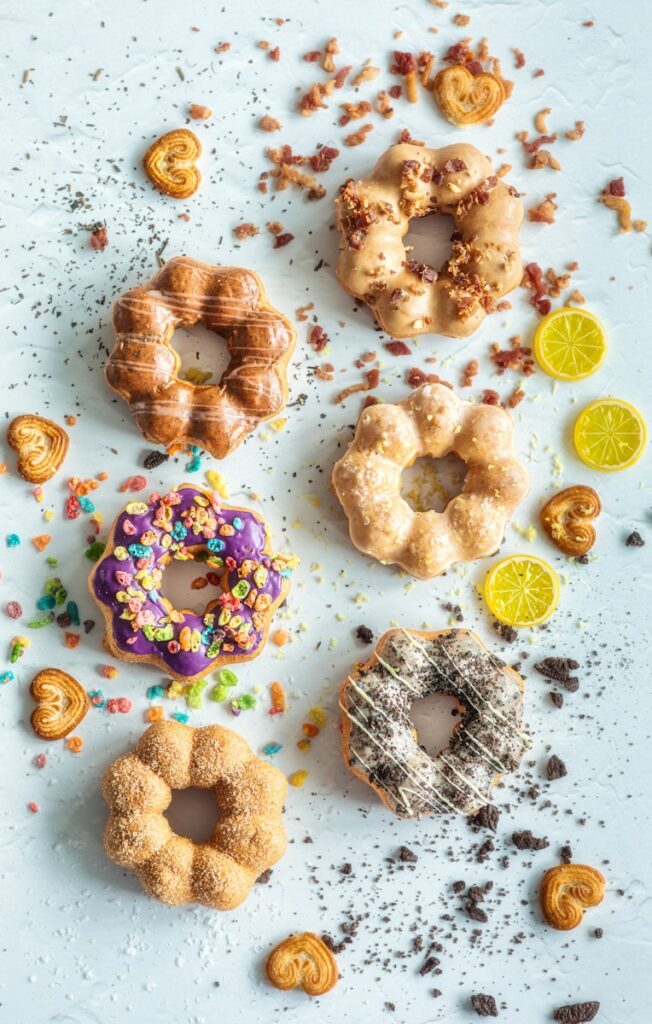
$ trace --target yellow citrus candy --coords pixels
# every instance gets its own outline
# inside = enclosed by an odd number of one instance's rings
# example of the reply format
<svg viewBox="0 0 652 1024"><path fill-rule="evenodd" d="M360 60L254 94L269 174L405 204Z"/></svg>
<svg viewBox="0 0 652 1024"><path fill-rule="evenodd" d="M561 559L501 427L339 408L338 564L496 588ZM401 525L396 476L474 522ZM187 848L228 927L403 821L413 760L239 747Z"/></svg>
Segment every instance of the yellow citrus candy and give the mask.
<svg viewBox="0 0 652 1024"><path fill-rule="evenodd" d="M555 571L543 559L527 555L513 555L500 561L489 571L484 584L484 595L491 612L500 622L517 627L537 625L547 620L557 607L560 593L559 579Z"/></svg>
<svg viewBox="0 0 652 1024"><path fill-rule="evenodd" d="M550 376L563 381L576 381L586 378L598 370L605 359L607 348L605 329L596 316L587 310L574 307L563 307L546 315L538 326L534 340L534 353L539 364Z"/></svg>
<svg viewBox="0 0 652 1024"><path fill-rule="evenodd" d="M573 440L578 456L591 468L609 472L625 469L637 462L646 447L647 439L647 429L645 421L639 411L626 401L614 398L603 398L590 403L579 415L574 425Z"/></svg>

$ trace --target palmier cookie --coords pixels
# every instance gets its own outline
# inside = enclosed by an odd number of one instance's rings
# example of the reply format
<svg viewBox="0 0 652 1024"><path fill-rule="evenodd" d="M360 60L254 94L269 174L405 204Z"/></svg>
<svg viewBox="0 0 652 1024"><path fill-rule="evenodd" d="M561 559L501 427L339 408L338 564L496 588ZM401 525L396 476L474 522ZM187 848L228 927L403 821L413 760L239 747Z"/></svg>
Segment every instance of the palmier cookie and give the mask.
<svg viewBox="0 0 652 1024"><path fill-rule="evenodd" d="M87 693L78 681L64 671L54 668L47 668L38 673L31 682L30 691L37 705L31 716L31 723L36 735L45 740L59 740L73 731L85 716L90 706L90 702Z"/></svg>
<svg viewBox="0 0 652 1024"><path fill-rule="evenodd" d="M606 886L605 878L599 870L587 865L570 863L557 865L546 872L543 878L540 889L540 901L543 914L548 924L557 930L572 930L581 923L585 909L596 906L603 900Z"/></svg>
<svg viewBox="0 0 652 1024"><path fill-rule="evenodd" d="M493 787L504 775L516 769L530 742L522 721L523 679L486 648L474 633L461 629L433 632L396 628L383 634L372 657L344 681L339 691L343 726L343 756L349 771L372 787L389 810L401 818L417 818L423 815L456 812L471 816L490 801ZM413 703L434 692L454 696L462 712L447 748L432 758L421 746L409 715Z"/></svg>
<svg viewBox="0 0 652 1024"><path fill-rule="evenodd" d="M464 126L485 122L495 114L505 100L505 90L502 80L495 75L484 71L474 75L463 65L453 65L440 70L433 82L433 93L444 117L453 125Z"/></svg>
<svg viewBox="0 0 652 1024"><path fill-rule="evenodd" d="M65 430L52 421L36 415L22 415L12 420L8 428L7 435L8 442L18 453L17 469L22 477L32 483L41 484L52 478L57 473L67 454L69 439Z"/></svg>
<svg viewBox="0 0 652 1024"><path fill-rule="evenodd" d="M598 493L592 488L585 485L575 485L561 491L549 499L541 511L541 521L546 534L554 545L568 556L580 557L588 553L595 543L597 533L591 521L598 517L601 511L601 503Z"/></svg>
<svg viewBox="0 0 652 1024"><path fill-rule="evenodd" d="M287 990L300 986L309 996L320 996L331 990L338 981L339 975L336 961L331 951L320 937L309 931L296 935L290 936L273 949L268 957L265 969L268 980L278 989Z"/></svg>
<svg viewBox="0 0 652 1024"><path fill-rule="evenodd" d="M178 129L166 133L155 141L147 151L143 159L144 168L151 181L159 191L175 199L187 199L197 191L201 178L196 162L201 153L201 145L198 138L189 129Z"/></svg>

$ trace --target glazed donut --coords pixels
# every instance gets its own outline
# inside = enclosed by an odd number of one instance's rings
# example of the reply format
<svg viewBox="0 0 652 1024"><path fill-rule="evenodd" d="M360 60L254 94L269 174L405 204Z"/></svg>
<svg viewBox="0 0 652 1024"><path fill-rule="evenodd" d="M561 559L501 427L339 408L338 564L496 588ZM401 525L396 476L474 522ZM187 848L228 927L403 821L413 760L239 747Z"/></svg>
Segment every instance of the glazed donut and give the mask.
<svg viewBox="0 0 652 1024"><path fill-rule="evenodd" d="M104 614L106 625L105 644L114 657L156 665L176 679L192 680L232 663L256 658L265 644L273 613L287 595L294 560L271 554L269 538L264 520L252 510L222 504L216 494L192 484L182 484L163 496L153 493L148 501L130 501L115 521L107 546L88 579L91 592ZM208 603L204 613L174 609L163 593L165 568L171 559L192 560L200 556L206 560L200 564L220 577L221 594Z"/></svg>
<svg viewBox="0 0 652 1024"><path fill-rule="evenodd" d="M332 478L335 491L348 518L351 540L358 549L384 563L396 563L415 577L426 580L442 573L457 561L468 561L493 554L499 546L510 514L528 491L527 473L514 454L511 417L500 407L460 401L450 389L438 384L425 384L398 404L377 404L364 409L358 422L354 438L345 454L335 465ZM443 512L415 512L400 494L402 472L421 456L439 459L453 451L466 463L467 472L462 492L450 500Z"/></svg>
<svg viewBox="0 0 652 1024"><path fill-rule="evenodd" d="M486 649L475 633L460 628L432 633L398 628L385 632L368 662L345 680L340 689L340 705L343 722L343 756L350 771L373 788L389 810L402 818L416 818L426 814L459 812L470 816L490 801L493 786L507 773L516 769L530 741L522 725L523 679ZM446 749L433 758L421 747L409 716L412 703L434 692L454 696L463 714Z"/></svg>
<svg viewBox="0 0 652 1024"><path fill-rule="evenodd" d="M161 721L147 729L132 752L118 759L105 771L101 790L111 812L104 833L104 850L114 863L135 872L147 894L167 904L200 903L222 911L235 908L247 897L256 878L285 854L287 842L281 816L287 785L284 775L269 763L256 757L246 741L233 731L217 725L196 728L174 721ZM170 804L173 790L195 787L213 789L220 815L209 842L197 843L175 834L163 813Z"/></svg>
<svg viewBox="0 0 652 1024"><path fill-rule="evenodd" d="M172 448L193 443L219 458L226 457L261 421L276 415L283 409L287 398L287 367L296 341L291 323L270 305L260 278L250 270L209 266L184 256L171 259L148 283L132 289L117 300L113 312L115 346L104 371L109 386L127 400L133 417L146 440ZM199 323L225 338L230 361L218 385L196 385L178 378L181 361L171 344L176 327L191 327Z"/></svg>
<svg viewBox="0 0 652 1024"><path fill-rule="evenodd" d="M519 249L519 231L524 211L515 189L501 181L494 173L491 161L470 144L454 144L438 150L403 142L390 148L381 156L371 174L357 182L351 180L344 184L337 202L337 220L341 235L337 277L346 291L368 303L382 329L398 339L428 333L463 338L474 332L499 299L518 285L523 275ZM452 216L454 229L451 255L440 271L411 259L403 243L411 219L437 212Z"/></svg>

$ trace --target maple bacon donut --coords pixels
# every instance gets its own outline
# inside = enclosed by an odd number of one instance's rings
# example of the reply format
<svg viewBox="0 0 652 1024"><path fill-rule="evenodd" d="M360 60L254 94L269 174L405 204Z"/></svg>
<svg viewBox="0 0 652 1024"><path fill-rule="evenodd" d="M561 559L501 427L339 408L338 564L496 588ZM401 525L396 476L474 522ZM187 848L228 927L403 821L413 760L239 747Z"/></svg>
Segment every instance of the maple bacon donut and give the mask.
<svg viewBox="0 0 652 1024"><path fill-rule="evenodd" d="M519 249L519 231L524 211L516 190L496 177L490 160L470 144L455 144L436 150L409 142L390 147L380 158L371 174L358 181L347 181L337 202L337 220L341 235L337 277L348 293L367 302L381 327L395 338L407 338L427 332L461 339L474 332L499 299L516 287L523 276ZM411 219L437 212L452 216L454 231L450 257L440 270L411 259L403 243Z"/></svg>
<svg viewBox="0 0 652 1024"><path fill-rule="evenodd" d="M105 645L116 658L154 664L176 679L191 681L233 663L256 658L265 644L273 615L288 593L294 560L272 554L266 523L255 511L223 504L215 493L191 484L183 484L164 495L152 494L148 501L130 501L116 520L104 552L89 577L90 592L103 612L106 624ZM219 595L209 601L203 613L174 608L165 596L164 568L173 559L198 562L198 568L215 577Z"/></svg>
<svg viewBox="0 0 652 1024"><path fill-rule="evenodd" d="M439 384L425 384L398 404L376 404L363 410L354 437L343 457L334 465L333 486L348 519L351 540L358 549L384 563L395 563L417 578L428 579L445 572L453 563L493 555L500 545L509 516L528 491L528 476L513 449L511 417L503 408L459 400L449 388ZM401 473L421 456L440 459L453 451L466 463L467 471L462 491L449 501L443 512L415 512L401 494Z"/></svg>
<svg viewBox="0 0 652 1024"><path fill-rule="evenodd" d="M417 818L423 815L456 812L471 816L490 801L493 786L507 773L515 770L530 742L522 723L523 679L491 653L474 633L461 629L433 632L396 628L383 634L371 659L344 681L339 691L343 725L343 756L349 771L372 787L391 812L402 818ZM420 745L409 715L413 702L435 692L454 696L462 713L447 748L432 758Z"/></svg>
<svg viewBox="0 0 652 1024"><path fill-rule="evenodd" d="M170 259L148 283L132 289L118 299L113 310L115 345L104 370L108 385L126 399L134 418L145 439L171 449L190 444L206 449L216 458L224 458L262 421L279 414L287 401L287 368L295 343L295 332L289 321L270 305L260 278L248 269L208 266L186 256ZM195 385L178 377L181 361L171 344L176 327L192 327L199 323L225 338L230 360L218 384Z"/></svg>

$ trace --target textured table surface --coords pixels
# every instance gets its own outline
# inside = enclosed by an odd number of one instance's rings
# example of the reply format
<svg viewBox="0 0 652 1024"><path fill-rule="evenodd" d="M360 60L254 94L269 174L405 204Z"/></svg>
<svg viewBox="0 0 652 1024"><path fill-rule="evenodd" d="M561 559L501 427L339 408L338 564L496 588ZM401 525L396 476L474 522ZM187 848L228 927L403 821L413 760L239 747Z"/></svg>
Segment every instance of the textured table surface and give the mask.
<svg viewBox="0 0 652 1024"><path fill-rule="evenodd" d="M621 474L592 474L574 455L568 432L579 407L604 394L629 399L650 418L649 234L618 234L615 214L595 202L606 182L623 174L635 217L650 216L649 39L652 26L648 7L595 0L470 0L441 9L426 0L259 4L252 0L183 3L65 1L0 2L2 90L0 293L3 327L2 408L7 414L77 415L66 465L39 503L14 470L14 452L3 448L0 648L3 668L16 630L32 638L12 682L0 688L0 875L2 886L0 1020L20 1024L91 1024L322 1021L472 1024L471 994L494 994L502 1022L544 1023L564 1003L600 1000L599 1024L629 1024L649 1017L650 797L649 588L650 584L649 456ZM258 707L234 719L226 706L206 700L190 721L234 726L259 750L270 740L284 745L274 762L285 772L308 769L306 785L289 791L285 818L291 846L269 880L231 915L198 908L167 908L144 897L135 879L107 861L100 843L106 812L98 790L102 769L133 743L143 728L147 687L165 681L156 669L113 662L103 650L100 624L71 651L56 624L28 631L53 556L83 619L100 617L86 591L88 516L71 522L63 514L68 476L110 475L92 497L107 525L122 506L121 482L141 469L148 446L103 380L113 298L154 273L159 258L184 253L210 263L250 266L262 275L273 303L289 315L308 302L331 342L319 356L306 343L312 320L299 324L286 426L279 432L263 427L219 466L207 456L192 480L217 467L229 483L232 500L264 510L277 543L302 558L285 611L277 619L293 639L238 670L238 694L260 688ZM464 137L503 164L530 207L554 191L559 208L554 225L526 224L521 235L525 259L559 271L578 261L572 284L608 327L610 348L602 370L582 383L556 385L540 371L523 383L527 396L515 411L517 447L531 474L531 491L508 530L501 553L532 552L548 559L562 575L561 605L549 624L506 645L496 633L476 588L495 559L462 567L422 584L357 554L329 485L330 470L359 413L359 395L337 405L338 390L361 379L354 360L373 349L383 358L378 396L394 401L408 393L404 370L414 364L459 384L463 366L477 357L481 371L466 396L479 398L486 386L507 397L521 378L495 376L488 346L520 333L529 342L538 317L518 288L510 311L493 316L465 342L424 336L404 360L390 356L365 307L358 310L334 279L337 239L331 203L342 180L364 174L404 127L436 147ZM496 834L473 830L463 818L398 822L342 767L336 685L368 650L354 636L361 623L378 635L391 625L447 627L446 603L460 604L465 620L505 659L521 662L526 679L526 718L535 743L526 763L495 794L501 814ZM486 37L516 88L492 126L458 131L444 122L427 92L414 106L399 98L392 120L370 114L373 130L363 146L343 147L338 102L369 98L396 81L389 71L392 49L443 52L463 36ZM29 728L29 680L46 664L65 668L90 688L134 702L128 715L93 708L77 731L85 741L81 754L39 742ZM342 978L333 992L313 1004L300 992L280 993L265 983L262 966L269 948L292 931L309 930L344 938L343 925L353 938L338 957ZM571 564L540 536L530 542L516 529L536 522L542 497L571 482L592 484L604 500L598 541L588 565ZM155 193L141 172L141 155L158 133L184 125L190 103L207 104L214 115L194 126L204 145L202 190L180 205ZM544 927L536 898L539 878L565 845L608 876L607 896L576 931L564 934ZM324 181L327 197L309 203L298 190L258 192L267 145L281 142L308 154L321 142L342 150ZM311 119L296 113L297 96L325 73L301 57L336 35L341 43L336 62L359 69L368 58L381 69L377 80L335 96ZM534 129L533 115L546 106L561 170L530 170L515 132ZM528 666L550 654L577 658L580 689L555 710L548 683ZM494 886L485 898L486 924L470 920L451 888L454 881ZM295 747L308 711L317 703L328 711L328 723L305 754ZM152 490L166 488L187 478L182 454L146 475ZM269 718L267 687L276 678L287 688L291 705L284 717ZM541 852L519 852L510 840L516 829L530 829L551 844ZM202 337L184 349L194 366L211 366L211 349ZM566 761L568 776L548 783L544 765L552 752ZM419 973L432 940L441 943L439 975ZM102 253L91 250L89 227L105 221L110 243ZM295 236L287 248L273 250L270 220ZM282 121L283 130L268 137L256 125L265 112ZM261 227L259 236L239 243L232 230L244 221ZM25 616L16 624L3 613L6 601L20 600ZM336 367L332 383L315 378L314 369L326 360ZM28 538L48 531L54 538L41 555ZM580 142L563 139L579 118L587 123ZM634 528L649 540L643 549L624 545ZM418 854L415 864L395 860L402 843ZM491 835L495 849L479 864L477 848ZM527 64L516 70L512 46L522 49ZM281 47L278 63L257 43ZM103 678L105 664L118 664L118 678ZM20 547L4 548L9 533L21 535ZM472 16L468 28L453 24L455 14Z"/></svg>

